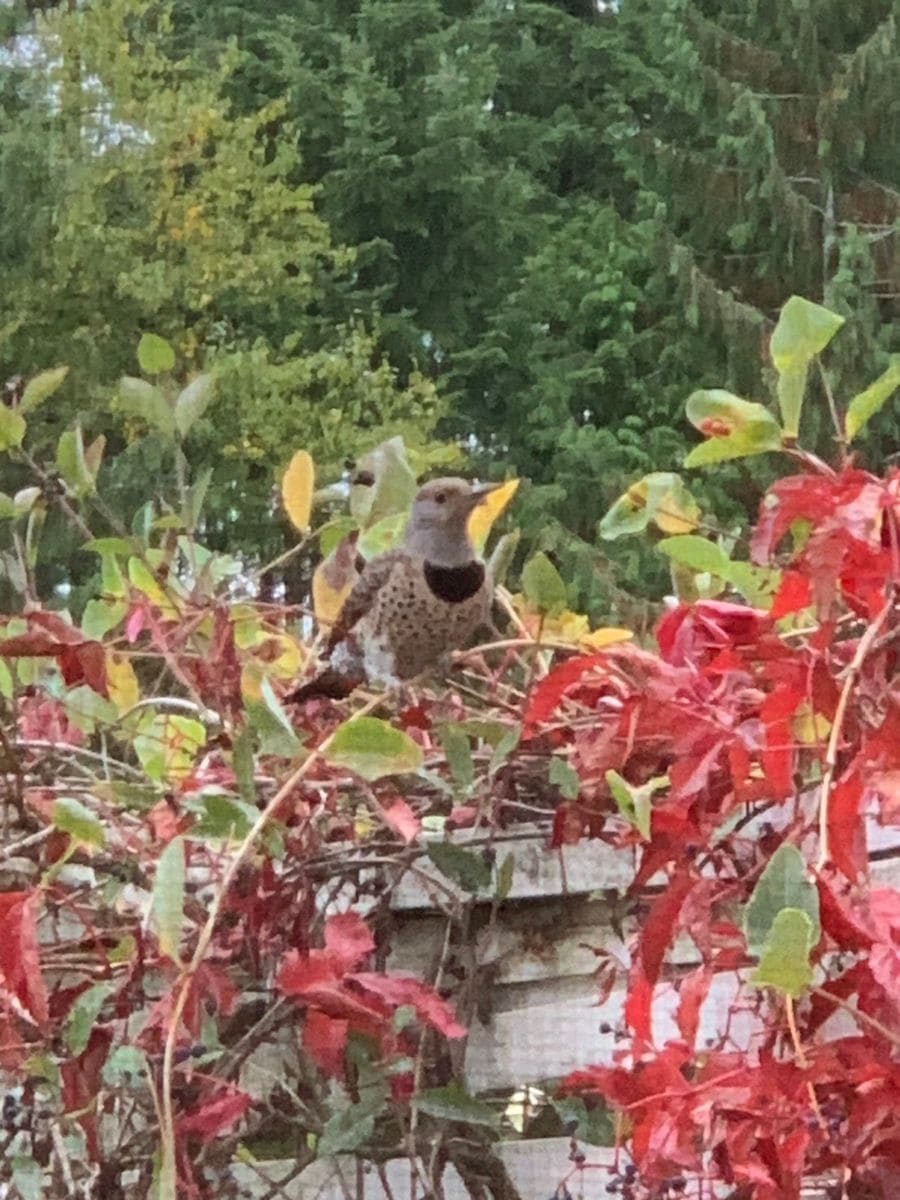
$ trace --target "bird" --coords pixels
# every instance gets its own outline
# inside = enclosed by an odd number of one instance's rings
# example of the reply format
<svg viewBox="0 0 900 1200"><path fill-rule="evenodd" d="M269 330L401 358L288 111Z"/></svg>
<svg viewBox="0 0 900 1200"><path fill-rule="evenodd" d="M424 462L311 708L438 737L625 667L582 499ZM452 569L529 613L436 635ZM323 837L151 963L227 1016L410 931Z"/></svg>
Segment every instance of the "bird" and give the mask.
<svg viewBox="0 0 900 1200"><path fill-rule="evenodd" d="M393 690L438 668L451 651L462 648L489 617L494 586L488 570L476 553L467 529L470 514L499 484L474 485L460 477L435 478L421 487L414 500L402 545L369 559L342 607L326 641L321 670L287 697L294 702L320 697L342 699L367 681Z"/></svg>

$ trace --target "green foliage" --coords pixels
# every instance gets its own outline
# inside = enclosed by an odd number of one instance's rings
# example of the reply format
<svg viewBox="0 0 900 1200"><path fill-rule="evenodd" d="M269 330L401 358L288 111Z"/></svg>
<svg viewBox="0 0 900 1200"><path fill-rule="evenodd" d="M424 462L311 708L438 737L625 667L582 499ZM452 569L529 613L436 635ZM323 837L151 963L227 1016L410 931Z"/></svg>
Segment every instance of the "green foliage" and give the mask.
<svg viewBox="0 0 900 1200"><path fill-rule="evenodd" d="M424 761L421 747L402 731L377 718L361 716L353 718L341 725L330 740L327 751L329 761L349 769L370 782L388 775L417 771Z"/></svg>
<svg viewBox="0 0 900 1200"><path fill-rule="evenodd" d="M793 846L785 844L778 849L768 862L744 911L744 929L750 951L758 957L763 954L778 918L783 910L797 910L803 913L809 923L810 947L818 941L820 933L818 893L814 882L810 879L802 854Z"/></svg>

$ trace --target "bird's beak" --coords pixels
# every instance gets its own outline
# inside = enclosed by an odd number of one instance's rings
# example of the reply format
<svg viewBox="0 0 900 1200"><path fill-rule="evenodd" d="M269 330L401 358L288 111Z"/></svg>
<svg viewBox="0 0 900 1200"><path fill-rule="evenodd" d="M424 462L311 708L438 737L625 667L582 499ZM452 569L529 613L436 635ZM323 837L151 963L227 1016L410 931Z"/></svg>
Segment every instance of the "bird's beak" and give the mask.
<svg viewBox="0 0 900 1200"><path fill-rule="evenodd" d="M482 483L471 486L470 499L471 507L474 508L484 501L490 494L498 489L502 485L499 483Z"/></svg>

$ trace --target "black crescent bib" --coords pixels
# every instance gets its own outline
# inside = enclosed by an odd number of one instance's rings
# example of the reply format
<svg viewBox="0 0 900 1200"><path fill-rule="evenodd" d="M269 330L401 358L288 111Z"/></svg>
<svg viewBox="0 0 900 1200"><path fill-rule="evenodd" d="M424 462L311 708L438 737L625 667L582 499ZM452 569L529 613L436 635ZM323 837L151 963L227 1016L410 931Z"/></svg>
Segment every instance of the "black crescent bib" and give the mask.
<svg viewBox="0 0 900 1200"><path fill-rule="evenodd" d="M424 565L425 580L432 593L439 599L448 603L461 603L469 599L481 589L485 578L485 568L483 564L474 560L460 567L441 567L426 561Z"/></svg>

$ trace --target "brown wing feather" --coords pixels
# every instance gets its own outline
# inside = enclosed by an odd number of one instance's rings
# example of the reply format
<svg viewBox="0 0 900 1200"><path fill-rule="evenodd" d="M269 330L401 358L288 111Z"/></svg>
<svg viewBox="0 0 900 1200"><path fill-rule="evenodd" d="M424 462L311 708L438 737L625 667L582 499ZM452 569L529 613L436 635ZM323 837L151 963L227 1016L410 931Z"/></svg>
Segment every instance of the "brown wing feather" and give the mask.
<svg viewBox="0 0 900 1200"><path fill-rule="evenodd" d="M340 643L345 640L358 622L371 608L379 591L387 582L395 566L405 558L405 552L401 550L390 550L375 557L368 562L344 603L327 640L325 652L328 657Z"/></svg>

